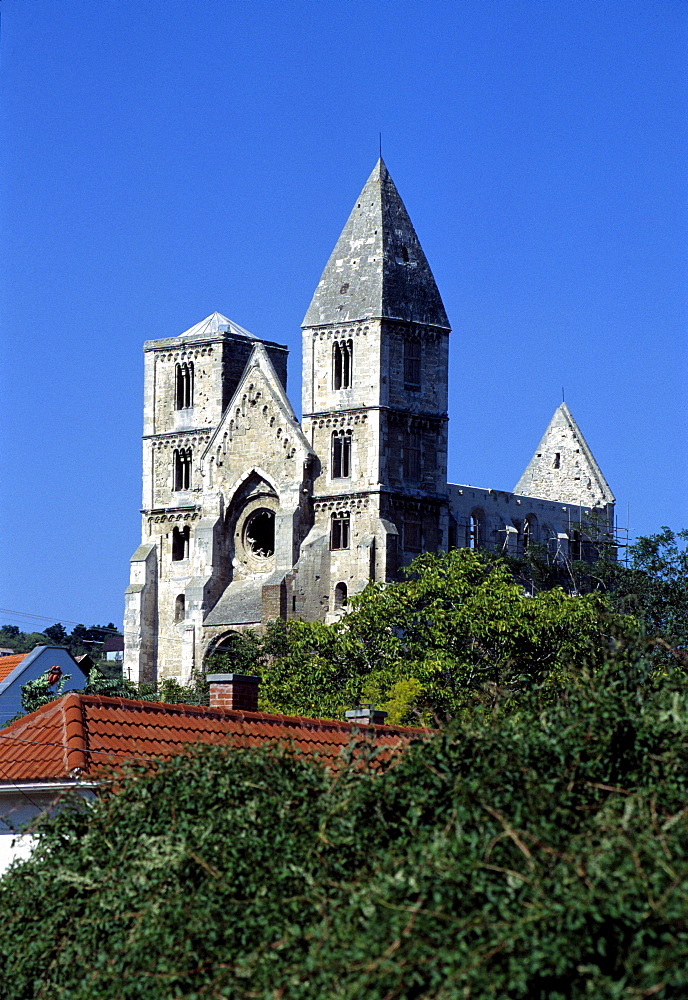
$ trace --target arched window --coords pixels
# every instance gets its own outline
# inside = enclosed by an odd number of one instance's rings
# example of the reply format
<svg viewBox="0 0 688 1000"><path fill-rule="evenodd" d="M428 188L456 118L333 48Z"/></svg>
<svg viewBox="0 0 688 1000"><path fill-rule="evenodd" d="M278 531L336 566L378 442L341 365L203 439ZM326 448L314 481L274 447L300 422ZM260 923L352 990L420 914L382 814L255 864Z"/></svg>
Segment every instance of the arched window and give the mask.
<svg viewBox="0 0 688 1000"><path fill-rule="evenodd" d="M175 407L178 410L193 407L194 369L193 362L185 362L176 364Z"/></svg>
<svg viewBox="0 0 688 1000"><path fill-rule="evenodd" d="M420 389L421 381L421 348L420 341L416 339L412 339L404 341L404 387L408 389L416 390Z"/></svg>
<svg viewBox="0 0 688 1000"><path fill-rule="evenodd" d="M526 518L523 525L523 552L526 553L533 542L537 542L538 538L538 526L537 517L533 514L529 514Z"/></svg>
<svg viewBox="0 0 688 1000"><path fill-rule="evenodd" d="M334 609L337 610L343 607L347 604L348 592L346 583L340 581L336 586L334 592Z"/></svg>
<svg viewBox="0 0 688 1000"><path fill-rule="evenodd" d="M185 596L182 593L175 598L175 615L174 619L175 623L179 623L183 621L185 616Z"/></svg>
<svg viewBox="0 0 688 1000"><path fill-rule="evenodd" d="M173 489L176 491L191 489L191 483L192 451L189 447L188 449L175 449L173 457L174 467Z"/></svg>
<svg viewBox="0 0 688 1000"><path fill-rule="evenodd" d="M238 633L230 631L218 637L207 649L206 656L210 661L214 669L225 670L230 666L230 671L234 665L231 661L236 659L239 653L241 644L241 638ZM224 662L212 662L215 656L222 657Z"/></svg>
<svg viewBox="0 0 688 1000"><path fill-rule="evenodd" d="M484 544L484 521L482 511L476 509L470 514L468 530L468 548L473 549L480 549Z"/></svg>
<svg viewBox="0 0 688 1000"><path fill-rule="evenodd" d="M353 351L353 340L346 341L338 341L333 344L333 388L336 390L350 388L352 383Z"/></svg>
<svg viewBox="0 0 688 1000"><path fill-rule="evenodd" d="M190 528L187 524L184 528L174 527L172 535L172 561L179 561L188 558L189 552Z"/></svg>
<svg viewBox="0 0 688 1000"><path fill-rule="evenodd" d="M352 437L351 432L345 431L335 431L332 436L332 478L348 478L351 474L351 457Z"/></svg>
<svg viewBox="0 0 688 1000"><path fill-rule="evenodd" d="M244 543L247 549L256 556L263 558L267 558L273 555L275 550L275 514L273 510L263 508L253 512L246 520L244 531Z"/></svg>
<svg viewBox="0 0 688 1000"><path fill-rule="evenodd" d="M330 546L332 550L349 549L350 527L350 516L349 512L337 512L332 515L331 524Z"/></svg>

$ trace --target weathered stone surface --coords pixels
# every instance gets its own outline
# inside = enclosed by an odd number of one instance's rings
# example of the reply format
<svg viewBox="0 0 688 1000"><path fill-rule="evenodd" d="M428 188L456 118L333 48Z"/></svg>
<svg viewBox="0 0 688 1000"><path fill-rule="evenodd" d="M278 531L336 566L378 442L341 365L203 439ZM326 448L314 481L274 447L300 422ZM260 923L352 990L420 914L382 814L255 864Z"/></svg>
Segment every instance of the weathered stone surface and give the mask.
<svg viewBox="0 0 688 1000"><path fill-rule="evenodd" d="M303 323L306 327L345 323L372 318L388 318L450 328L441 298L427 261L405 207L383 161L379 159L353 209L323 273Z"/></svg>
<svg viewBox="0 0 688 1000"><path fill-rule="evenodd" d="M239 630L263 626L274 617L331 621L341 614L343 603L371 580L389 581L420 552L475 545L516 554L537 540L560 560L583 556L582 527L593 508L606 525L613 526L613 496L566 407L560 407L514 493L447 484L448 320L435 282L404 206L383 163L379 161L356 203L317 288L303 325L302 426L286 397L286 347L260 340L216 312L177 337L145 343L142 543L132 559L125 618L125 670L134 681L174 676L186 683L208 654Z"/></svg>
<svg viewBox="0 0 688 1000"><path fill-rule="evenodd" d="M590 450L567 405L564 401L556 410L534 455L515 488L515 492L581 505L602 506L615 503L615 498Z"/></svg>

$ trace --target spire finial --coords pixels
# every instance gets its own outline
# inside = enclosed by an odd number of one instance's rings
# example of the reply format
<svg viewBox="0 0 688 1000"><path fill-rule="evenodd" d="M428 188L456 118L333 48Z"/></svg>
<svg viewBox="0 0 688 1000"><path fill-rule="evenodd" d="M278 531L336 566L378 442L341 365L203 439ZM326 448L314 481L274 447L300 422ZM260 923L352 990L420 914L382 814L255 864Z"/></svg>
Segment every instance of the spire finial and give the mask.
<svg viewBox="0 0 688 1000"><path fill-rule="evenodd" d="M564 388L562 385L562 403L566 402L565 401L565 397Z"/></svg>
<svg viewBox="0 0 688 1000"><path fill-rule="evenodd" d="M381 132L379 132L379 158L382 159L382 145Z"/></svg>

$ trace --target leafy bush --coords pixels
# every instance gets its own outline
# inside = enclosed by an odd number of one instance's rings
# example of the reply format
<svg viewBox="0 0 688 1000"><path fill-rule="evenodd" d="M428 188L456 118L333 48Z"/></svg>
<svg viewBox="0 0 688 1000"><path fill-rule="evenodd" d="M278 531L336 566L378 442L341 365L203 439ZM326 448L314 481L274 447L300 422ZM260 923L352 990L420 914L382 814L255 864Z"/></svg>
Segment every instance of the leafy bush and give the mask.
<svg viewBox="0 0 688 1000"><path fill-rule="evenodd" d="M60 674L56 682L52 682L50 678L51 671L48 669L35 679L27 681L21 688L21 702L23 711L18 713L15 718L19 718L23 713L32 713L42 706L62 696L65 684L72 678L70 674Z"/></svg>
<svg viewBox="0 0 688 1000"><path fill-rule="evenodd" d="M599 671L566 677L555 702L541 689L522 696L518 712L479 711L403 753L390 768L366 766L364 754L335 774L287 749L257 752L208 748L149 770L134 767L90 808L62 813L44 823L37 853L0 879L0 979L5 1000L173 1000L277 1000L489 1000L583 1000L591 997L668 999L688 996L688 692L680 677L654 677L642 655L623 653Z"/></svg>
<svg viewBox="0 0 688 1000"><path fill-rule="evenodd" d="M390 585L372 585L351 600L349 611L333 625L295 621L273 623L263 639L247 633L236 637L232 655L225 655L225 670L258 670L262 675L261 708L280 712L337 717L360 701L369 701L390 712L397 722L434 724L459 715L478 698L492 700L495 690L508 688L513 700L547 677L554 684L563 670L602 663L617 636L627 636L636 630L634 618L615 614L601 594L569 595L559 587L528 597L503 560L462 548L448 553L426 554L416 559L406 572L406 579Z"/></svg>

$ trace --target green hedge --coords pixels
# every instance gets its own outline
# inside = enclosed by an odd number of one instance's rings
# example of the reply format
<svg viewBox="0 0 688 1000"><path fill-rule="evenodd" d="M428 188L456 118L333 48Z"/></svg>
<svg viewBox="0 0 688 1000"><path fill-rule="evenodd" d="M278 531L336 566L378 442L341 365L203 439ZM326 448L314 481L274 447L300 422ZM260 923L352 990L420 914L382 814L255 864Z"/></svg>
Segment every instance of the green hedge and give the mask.
<svg viewBox="0 0 688 1000"><path fill-rule="evenodd" d="M133 769L123 784L86 810L65 812L46 823L36 855L0 880L0 983L4 1000L158 1000L216 998L275 1000L436 1000L688 997L688 693L681 678L646 679L643 661L612 664L594 675L569 679L554 706L534 692L515 713L476 716L413 747L386 770L364 753L334 774L288 750L255 752L207 749L160 766L152 774Z"/></svg>

